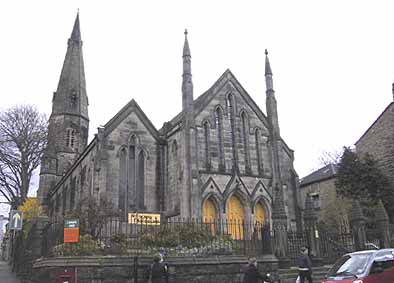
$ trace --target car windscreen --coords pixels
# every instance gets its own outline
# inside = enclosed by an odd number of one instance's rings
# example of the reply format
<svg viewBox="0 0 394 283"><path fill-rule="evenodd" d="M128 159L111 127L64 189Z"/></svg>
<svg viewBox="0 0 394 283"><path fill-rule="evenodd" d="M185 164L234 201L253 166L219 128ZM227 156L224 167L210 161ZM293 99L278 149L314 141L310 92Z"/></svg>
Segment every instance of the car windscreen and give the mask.
<svg viewBox="0 0 394 283"><path fill-rule="evenodd" d="M339 259L334 265L331 269L328 274L329 277L336 276L351 276L356 277L364 272L371 257L373 253L361 253L363 254L358 254L346 255Z"/></svg>

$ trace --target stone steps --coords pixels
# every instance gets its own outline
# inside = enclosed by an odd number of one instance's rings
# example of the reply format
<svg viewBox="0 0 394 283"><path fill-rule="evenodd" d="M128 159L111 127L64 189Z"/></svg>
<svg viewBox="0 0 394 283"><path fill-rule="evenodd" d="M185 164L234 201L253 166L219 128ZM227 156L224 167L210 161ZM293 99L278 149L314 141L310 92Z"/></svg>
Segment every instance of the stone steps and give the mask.
<svg viewBox="0 0 394 283"><path fill-rule="evenodd" d="M281 281L279 282L284 283L295 283L296 279L298 275L298 268L296 267L291 267L288 269L279 269L279 277ZM312 277L314 282L320 283L324 278L331 266L327 265L327 266L314 267Z"/></svg>

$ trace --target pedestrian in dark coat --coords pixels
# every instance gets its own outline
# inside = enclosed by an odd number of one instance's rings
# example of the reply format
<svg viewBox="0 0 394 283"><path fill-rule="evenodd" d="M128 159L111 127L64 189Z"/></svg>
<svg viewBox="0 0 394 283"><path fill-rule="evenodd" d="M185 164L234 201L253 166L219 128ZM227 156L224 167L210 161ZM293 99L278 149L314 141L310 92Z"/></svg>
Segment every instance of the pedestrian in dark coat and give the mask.
<svg viewBox="0 0 394 283"><path fill-rule="evenodd" d="M164 283L166 282L167 272L165 264L162 261L160 256L155 256L153 259L153 263L151 266L150 274L149 278L149 282L152 283Z"/></svg>
<svg viewBox="0 0 394 283"><path fill-rule="evenodd" d="M244 277L243 279L243 283L257 283L261 280L263 280L267 282L270 282L270 278L268 275L264 274L264 275L259 272L257 268L257 262L256 258L249 258L248 263L248 264L243 270Z"/></svg>
<svg viewBox="0 0 394 283"><path fill-rule="evenodd" d="M312 263L310 258L308 255L308 248L304 247L301 250L301 254L298 258L297 260L299 273L300 283L304 283L305 282L305 278L308 279L308 283L313 283L312 276Z"/></svg>

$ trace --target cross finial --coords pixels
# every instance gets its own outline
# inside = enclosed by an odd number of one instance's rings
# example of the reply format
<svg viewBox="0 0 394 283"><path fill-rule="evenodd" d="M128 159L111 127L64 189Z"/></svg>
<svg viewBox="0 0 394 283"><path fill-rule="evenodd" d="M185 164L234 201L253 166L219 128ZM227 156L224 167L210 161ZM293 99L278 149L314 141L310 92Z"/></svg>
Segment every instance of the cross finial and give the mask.
<svg viewBox="0 0 394 283"><path fill-rule="evenodd" d="M266 48L265 51L265 55L268 55L268 52Z"/></svg>
<svg viewBox="0 0 394 283"><path fill-rule="evenodd" d="M186 28L184 32L185 36L187 36L188 32Z"/></svg>

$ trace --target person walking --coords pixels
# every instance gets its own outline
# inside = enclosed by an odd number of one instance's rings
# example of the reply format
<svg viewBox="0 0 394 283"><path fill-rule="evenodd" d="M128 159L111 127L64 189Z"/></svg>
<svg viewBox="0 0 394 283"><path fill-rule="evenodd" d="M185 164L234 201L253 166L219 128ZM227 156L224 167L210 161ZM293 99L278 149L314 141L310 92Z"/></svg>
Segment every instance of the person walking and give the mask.
<svg viewBox="0 0 394 283"><path fill-rule="evenodd" d="M149 279L149 283L166 283L167 281L167 272L166 267L162 260L162 257L159 255L155 255L157 256L154 256L152 265L151 266Z"/></svg>
<svg viewBox="0 0 394 283"><path fill-rule="evenodd" d="M301 250L301 254L297 259L300 283L304 283L305 282L305 278L308 279L308 283L313 283L312 276L312 263L310 258L308 255L308 248L304 246Z"/></svg>
<svg viewBox="0 0 394 283"><path fill-rule="evenodd" d="M258 271L257 266L258 264L256 258L252 257L248 259L248 265L244 267L243 271L243 279L242 283L258 283L260 279L264 281L261 282L271 282L270 278L268 274L262 274Z"/></svg>

